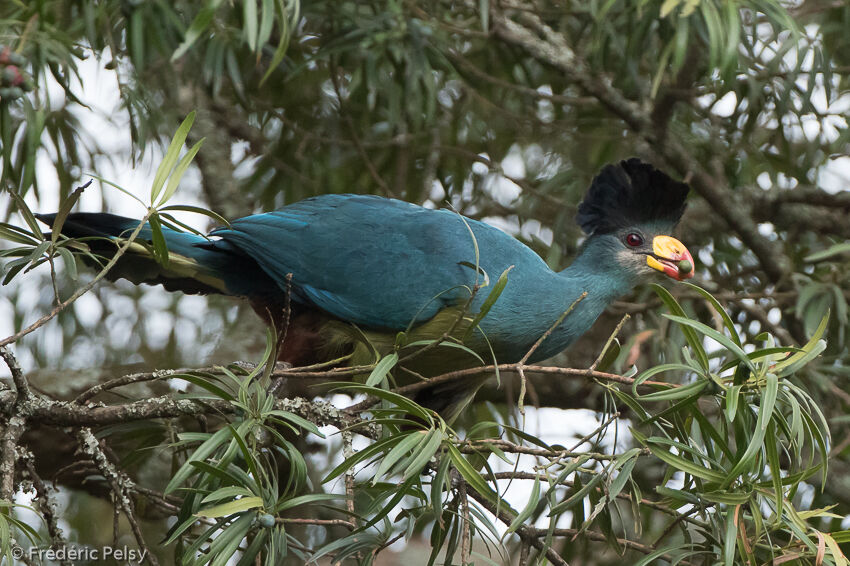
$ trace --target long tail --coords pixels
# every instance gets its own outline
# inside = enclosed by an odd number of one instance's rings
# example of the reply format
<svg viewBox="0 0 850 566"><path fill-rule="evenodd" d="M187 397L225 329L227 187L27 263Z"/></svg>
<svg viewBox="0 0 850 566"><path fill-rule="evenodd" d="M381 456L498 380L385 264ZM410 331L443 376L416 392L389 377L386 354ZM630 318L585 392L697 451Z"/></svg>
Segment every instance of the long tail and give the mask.
<svg viewBox="0 0 850 566"><path fill-rule="evenodd" d="M212 241L194 234L162 228L168 250L169 260L165 266L153 257L151 243L152 233L149 226L145 225L134 242L106 276L111 280L122 278L137 284L160 284L170 291L181 291L191 294L208 294L213 293L252 297L266 296L281 292L255 261L233 246L223 241ZM108 260L139 224L138 220L106 213L71 213L65 221L61 230L64 235L86 242L94 256ZM56 214L41 214L35 216L47 225L53 224ZM83 258L86 263L97 269L97 261Z"/></svg>

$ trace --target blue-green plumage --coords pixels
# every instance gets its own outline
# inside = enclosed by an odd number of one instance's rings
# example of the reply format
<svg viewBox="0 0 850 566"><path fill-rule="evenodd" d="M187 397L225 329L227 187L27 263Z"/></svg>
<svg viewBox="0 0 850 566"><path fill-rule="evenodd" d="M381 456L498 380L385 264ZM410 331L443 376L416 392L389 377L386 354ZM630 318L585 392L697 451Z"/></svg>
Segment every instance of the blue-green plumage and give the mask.
<svg viewBox="0 0 850 566"><path fill-rule="evenodd" d="M508 284L480 326L501 360L515 361L584 290L593 294L570 315L570 324L557 329L538 357L562 349L591 324L609 301L628 290L631 281L612 277L611 269L588 262L559 274L552 271L538 255L514 238L493 227L446 210L431 210L399 201L372 196L328 195L302 201L276 212L252 216L235 221L231 228L218 230L212 234L248 253L274 279L281 282L291 272L294 299L338 318L367 328L397 331L433 318L441 309L465 305L475 285L489 279L492 283L509 267ZM473 313L478 312L490 289L485 287L479 289L468 308ZM480 269L475 269L477 243Z"/></svg>
<svg viewBox="0 0 850 566"><path fill-rule="evenodd" d="M268 318L278 319L290 289L292 313L283 357L295 362L333 356L364 334L390 348L397 332L412 328L414 338L440 338L466 302L472 317L480 310L498 276L510 268L507 285L478 328L467 335L467 345L486 359L491 345L499 362L517 362L584 291L587 295L532 355L531 362L556 354L584 333L613 299L629 291L640 278L658 269L676 278L688 277L671 263L680 257L659 255L659 244L672 245L665 238L681 215L688 188L636 159L603 168L579 209L579 221L588 236L576 260L564 271L556 274L530 248L496 228L447 210L432 210L397 200L361 195L326 195L307 199L275 211L241 218L212 232L210 238L164 229L171 260L166 266L157 264L145 249L135 249L118 263L112 276L194 292L216 292L247 297L259 311L268 310ZM71 236L106 236L113 241L90 240L94 250L108 256L115 248L115 240L135 228L134 220L103 214L71 214L62 231ZM473 288L487 279L492 285L479 288L470 301ZM345 323L356 325L360 331L345 333ZM139 240L150 239L150 230L146 227Z"/></svg>

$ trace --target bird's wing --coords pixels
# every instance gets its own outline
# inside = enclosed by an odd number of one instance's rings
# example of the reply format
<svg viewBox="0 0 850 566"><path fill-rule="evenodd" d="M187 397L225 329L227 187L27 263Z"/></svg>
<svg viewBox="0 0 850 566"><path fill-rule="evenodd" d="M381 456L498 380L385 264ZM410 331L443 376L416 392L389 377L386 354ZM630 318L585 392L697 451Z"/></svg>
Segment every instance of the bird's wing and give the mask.
<svg viewBox="0 0 850 566"><path fill-rule="evenodd" d="M341 319L376 328L402 329L412 322L430 319L443 307L464 301L476 279L475 246L468 226L472 225L477 236L518 244L513 238L496 229L445 210L430 210L400 201L377 197L350 195L326 195L302 201L273 212L250 216L234 221L230 228L217 230L214 235L237 247L256 261L285 291L287 274L292 273L291 285L293 300L312 304Z"/></svg>

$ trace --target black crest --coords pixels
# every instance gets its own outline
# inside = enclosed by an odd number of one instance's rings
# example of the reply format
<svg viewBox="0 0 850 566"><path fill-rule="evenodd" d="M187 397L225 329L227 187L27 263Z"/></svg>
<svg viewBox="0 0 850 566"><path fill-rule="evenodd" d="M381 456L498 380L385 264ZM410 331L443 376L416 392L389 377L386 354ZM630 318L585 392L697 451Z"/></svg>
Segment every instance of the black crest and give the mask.
<svg viewBox="0 0 850 566"><path fill-rule="evenodd" d="M619 163L606 165L594 179L578 209L576 220L586 234L604 234L614 232L625 227L653 222L669 223L671 227L679 221L686 207L685 200L689 191L688 185L674 180L666 174L637 158L630 158Z"/></svg>

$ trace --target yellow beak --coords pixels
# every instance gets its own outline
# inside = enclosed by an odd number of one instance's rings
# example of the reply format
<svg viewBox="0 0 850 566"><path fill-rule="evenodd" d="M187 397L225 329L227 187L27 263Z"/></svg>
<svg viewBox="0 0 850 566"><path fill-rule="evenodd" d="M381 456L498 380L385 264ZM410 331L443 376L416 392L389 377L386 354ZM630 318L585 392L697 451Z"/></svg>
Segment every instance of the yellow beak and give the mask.
<svg viewBox="0 0 850 566"><path fill-rule="evenodd" d="M679 281L693 277L694 272L692 256L685 246L678 240L670 236L660 235L653 238L653 255L647 255L647 265Z"/></svg>

